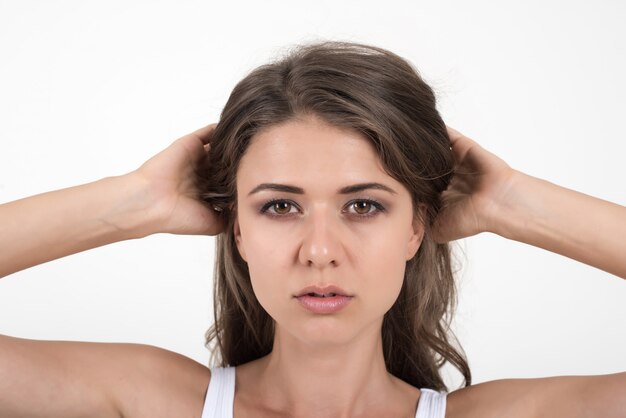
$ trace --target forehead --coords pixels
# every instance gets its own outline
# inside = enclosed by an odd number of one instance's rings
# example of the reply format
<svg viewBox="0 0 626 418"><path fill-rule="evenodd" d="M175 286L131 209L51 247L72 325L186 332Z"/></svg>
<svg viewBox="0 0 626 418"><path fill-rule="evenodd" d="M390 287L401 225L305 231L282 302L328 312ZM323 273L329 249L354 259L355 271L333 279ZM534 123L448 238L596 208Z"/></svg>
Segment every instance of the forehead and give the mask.
<svg viewBox="0 0 626 418"><path fill-rule="evenodd" d="M394 179L385 173L375 149L369 140L357 131L335 127L317 119L311 119L289 121L283 124L269 127L253 137L240 163L237 175L238 189L251 188L262 182L281 182L298 183L307 190L307 185L343 186L347 183L384 180L388 183L398 184Z"/></svg>

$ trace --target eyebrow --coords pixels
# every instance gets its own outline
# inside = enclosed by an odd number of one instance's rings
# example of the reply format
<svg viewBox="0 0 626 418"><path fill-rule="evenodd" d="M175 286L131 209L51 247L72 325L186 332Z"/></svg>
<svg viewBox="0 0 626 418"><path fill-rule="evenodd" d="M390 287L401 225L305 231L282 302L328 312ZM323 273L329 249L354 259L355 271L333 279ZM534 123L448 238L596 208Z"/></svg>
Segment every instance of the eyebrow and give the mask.
<svg viewBox="0 0 626 418"><path fill-rule="evenodd" d="M370 189L374 189L386 191L392 194L398 194L393 189L383 184L374 182L368 182L370 183L353 184L355 185L346 186L338 190L338 194L351 194ZM304 189L296 186L283 184L271 183L262 183L257 186L248 193L248 196L264 190L270 190L283 192L297 194L305 194Z"/></svg>

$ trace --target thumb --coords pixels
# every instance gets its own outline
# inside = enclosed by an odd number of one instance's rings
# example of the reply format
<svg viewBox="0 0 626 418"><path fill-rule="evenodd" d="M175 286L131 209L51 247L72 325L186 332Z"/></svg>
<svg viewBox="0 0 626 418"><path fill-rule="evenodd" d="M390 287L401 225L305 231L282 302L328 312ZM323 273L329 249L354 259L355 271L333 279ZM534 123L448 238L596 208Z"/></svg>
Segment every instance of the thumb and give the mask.
<svg viewBox="0 0 626 418"><path fill-rule="evenodd" d="M438 243L444 243L468 237L476 234L472 226L475 221L471 219L472 212L467 209L470 203L466 200L461 200L451 203L448 207L444 207L433 223L432 229L433 231L433 239Z"/></svg>
<svg viewBox="0 0 626 418"><path fill-rule="evenodd" d="M442 211L435 220L432 225L431 229L433 238L436 243L441 244L446 243L450 241L450 229L446 220L447 214Z"/></svg>

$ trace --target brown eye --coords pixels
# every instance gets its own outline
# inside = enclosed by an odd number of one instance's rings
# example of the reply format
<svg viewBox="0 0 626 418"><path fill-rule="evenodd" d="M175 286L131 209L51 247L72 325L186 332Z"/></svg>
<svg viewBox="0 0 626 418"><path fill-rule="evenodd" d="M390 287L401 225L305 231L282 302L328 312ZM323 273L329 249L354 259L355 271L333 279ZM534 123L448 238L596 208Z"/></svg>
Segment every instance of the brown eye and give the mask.
<svg viewBox="0 0 626 418"><path fill-rule="evenodd" d="M364 201L360 201L353 203L356 213L363 215L369 213L372 205L370 202Z"/></svg>
<svg viewBox="0 0 626 418"><path fill-rule="evenodd" d="M276 213L281 214L285 214L289 213L291 205L290 203L286 202L278 202L273 204L273 207Z"/></svg>
<svg viewBox="0 0 626 418"><path fill-rule="evenodd" d="M277 217L285 217L290 216L297 211L297 207L294 203L287 200L272 199L264 204L259 211L262 214L266 214L270 216ZM295 212L292 209L296 208Z"/></svg>
<svg viewBox="0 0 626 418"><path fill-rule="evenodd" d="M386 211L385 207L380 203L375 200L371 199L361 199L359 200L354 200L348 204L348 212L355 217L361 219L369 218L374 217Z"/></svg>

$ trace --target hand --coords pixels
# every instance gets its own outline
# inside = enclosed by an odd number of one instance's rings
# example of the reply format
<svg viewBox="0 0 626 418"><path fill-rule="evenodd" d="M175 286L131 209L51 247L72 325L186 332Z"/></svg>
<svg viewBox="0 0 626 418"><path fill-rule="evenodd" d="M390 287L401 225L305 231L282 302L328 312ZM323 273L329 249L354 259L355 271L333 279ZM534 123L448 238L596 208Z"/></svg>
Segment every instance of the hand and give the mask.
<svg viewBox="0 0 626 418"><path fill-rule="evenodd" d="M148 218L156 220L155 232L164 232L176 234L203 235L215 235L223 231L223 226L219 219L218 214L198 199L199 192L196 185L197 181L196 172L197 166L208 154L210 147L210 141L216 125L212 124L184 136L175 141L168 147L147 161L139 168L130 174L142 180L146 184L150 201Z"/></svg>
<svg viewBox="0 0 626 418"><path fill-rule="evenodd" d="M456 162L454 175L447 189L442 194L443 208L434 223L433 232L436 242L443 243L472 236L482 232L495 232L497 228L498 211L506 201L508 192L516 181L518 172L501 159L483 148L477 143L452 128L447 127L451 142L453 154Z"/></svg>

